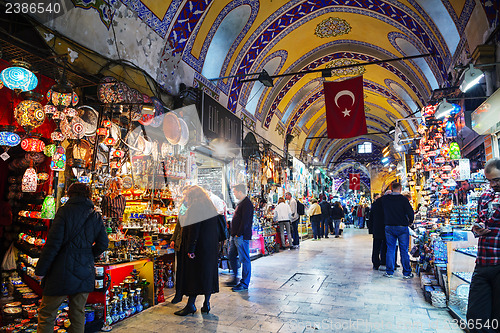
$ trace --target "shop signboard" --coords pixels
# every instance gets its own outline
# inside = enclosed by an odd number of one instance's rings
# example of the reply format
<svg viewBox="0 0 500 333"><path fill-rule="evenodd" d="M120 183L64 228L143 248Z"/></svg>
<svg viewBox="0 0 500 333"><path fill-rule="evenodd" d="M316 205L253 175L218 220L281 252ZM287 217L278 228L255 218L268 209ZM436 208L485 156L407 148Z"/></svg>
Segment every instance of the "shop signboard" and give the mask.
<svg viewBox="0 0 500 333"><path fill-rule="evenodd" d="M465 180L470 179L470 160L468 159L459 159L459 164L458 168L459 172L459 176L457 180Z"/></svg>
<svg viewBox="0 0 500 333"><path fill-rule="evenodd" d="M473 112L471 116L472 120L472 129L480 135L482 135L494 132L498 126L499 121L500 117L500 87L485 101Z"/></svg>
<svg viewBox="0 0 500 333"><path fill-rule="evenodd" d="M237 146L238 147L242 147L242 121L235 115L210 96L203 92L203 94L201 113L201 117L203 132L206 138L210 141L218 139Z"/></svg>

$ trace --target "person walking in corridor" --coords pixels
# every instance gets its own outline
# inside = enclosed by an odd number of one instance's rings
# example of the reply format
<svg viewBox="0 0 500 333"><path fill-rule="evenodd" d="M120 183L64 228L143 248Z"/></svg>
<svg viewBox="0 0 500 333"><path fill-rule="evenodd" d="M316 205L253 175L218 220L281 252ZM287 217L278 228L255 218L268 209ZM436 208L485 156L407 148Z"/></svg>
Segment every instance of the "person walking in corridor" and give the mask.
<svg viewBox="0 0 500 333"><path fill-rule="evenodd" d="M335 238L339 238L340 230L339 231L341 221L344 217L344 210L343 210L340 202L336 201L333 206L333 207L331 211L331 218L333 219L335 231Z"/></svg>
<svg viewBox="0 0 500 333"><path fill-rule="evenodd" d="M474 234L478 239L478 249L475 267L470 286L467 315L467 326L472 333L481 332L499 332L494 329L492 324L495 323L497 329L500 322L500 159L491 159L486 164L484 170L485 177L489 183L491 190L482 194L478 203L478 223L473 226L472 230ZM488 328L486 323L490 323L490 327Z"/></svg>
<svg viewBox="0 0 500 333"><path fill-rule="evenodd" d="M254 209L253 204L246 194L246 186L243 184L238 184L233 187L233 194L239 202L234 212L231 224L231 235L229 245L229 257L231 268L233 271L233 280L227 284L235 286L231 289L236 292L247 290L249 286L251 275L251 264L249 250L249 243L252 237L252 229ZM237 278L238 274L238 257L242 267L242 277L238 284Z"/></svg>
<svg viewBox="0 0 500 333"><path fill-rule="evenodd" d="M386 263L386 257L387 249L385 231L384 215L381 198L379 194L375 194L373 200L370 212L369 225L369 232L373 234L372 257L373 270L384 269L385 271Z"/></svg>
<svg viewBox="0 0 500 333"><path fill-rule="evenodd" d="M285 195L286 200L288 200L288 202L291 212L291 224L292 232L293 244L292 248L297 248L299 245L299 237L298 226L300 217L297 211L297 202L290 192L287 192Z"/></svg>
<svg viewBox="0 0 500 333"><path fill-rule="evenodd" d="M322 216L321 209L320 205L318 204L316 199L314 198L312 199L311 200L311 206L309 207L308 214L310 216L310 220L313 233L313 239L315 240L319 240L320 238L320 224Z"/></svg>
<svg viewBox="0 0 500 333"><path fill-rule="evenodd" d="M414 212L409 202L401 193L402 188L400 183L396 182L392 184L392 193L385 195L381 198L384 216L385 231L387 244L386 263L386 272L384 276L389 277L393 277L395 266L396 241L399 243L401 262L403 269L403 278L408 279L413 277L411 270L408 251L409 243L409 231L408 227L413 223L414 217Z"/></svg>
<svg viewBox="0 0 500 333"><path fill-rule="evenodd" d="M326 199L326 195L322 195L321 197L321 201L319 204L321 208L321 214L320 231L319 229L320 234L320 238L329 238L328 236L328 232L330 216L330 204Z"/></svg>

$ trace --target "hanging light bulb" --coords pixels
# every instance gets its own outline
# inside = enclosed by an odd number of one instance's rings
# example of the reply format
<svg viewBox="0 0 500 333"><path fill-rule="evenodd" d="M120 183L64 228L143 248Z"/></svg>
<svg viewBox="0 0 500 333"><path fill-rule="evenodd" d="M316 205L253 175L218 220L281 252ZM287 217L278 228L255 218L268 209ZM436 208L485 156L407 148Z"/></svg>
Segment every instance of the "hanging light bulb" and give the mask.
<svg viewBox="0 0 500 333"><path fill-rule="evenodd" d="M0 79L6 87L15 91L18 93L35 89L38 83L38 80L34 73L30 71L31 67L29 63L21 61L12 61L12 66L4 69L0 74Z"/></svg>

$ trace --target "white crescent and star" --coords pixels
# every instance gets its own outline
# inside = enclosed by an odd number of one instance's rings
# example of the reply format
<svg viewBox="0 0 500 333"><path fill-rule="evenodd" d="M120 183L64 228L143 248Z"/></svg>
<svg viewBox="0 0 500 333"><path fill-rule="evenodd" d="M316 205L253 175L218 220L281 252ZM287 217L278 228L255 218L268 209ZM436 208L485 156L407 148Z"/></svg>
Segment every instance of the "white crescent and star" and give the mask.
<svg viewBox="0 0 500 333"><path fill-rule="evenodd" d="M353 177L351 178L353 183L357 183L358 181L358 177Z"/></svg>
<svg viewBox="0 0 500 333"><path fill-rule="evenodd" d="M351 107L355 102L355 97L353 93L351 91L347 90L341 90L343 91L339 91L335 96L334 100L337 107L339 107L338 103L338 99L343 96L345 95L351 97L352 101ZM350 114L351 110L349 110L346 108L342 111L341 111L344 115L344 117L350 116Z"/></svg>

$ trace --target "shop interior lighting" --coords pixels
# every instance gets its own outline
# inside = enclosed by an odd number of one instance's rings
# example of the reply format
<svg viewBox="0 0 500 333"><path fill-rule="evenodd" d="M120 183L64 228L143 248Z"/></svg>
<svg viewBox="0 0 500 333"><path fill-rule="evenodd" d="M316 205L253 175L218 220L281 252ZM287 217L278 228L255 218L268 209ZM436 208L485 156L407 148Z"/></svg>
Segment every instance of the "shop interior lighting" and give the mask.
<svg viewBox="0 0 500 333"><path fill-rule="evenodd" d="M13 61L11 66L5 69L0 72L0 79L6 87L13 90L17 92L22 92L29 91L35 89L38 83L38 80L36 76L30 69L31 65L26 62L20 61Z"/></svg>
<svg viewBox="0 0 500 333"><path fill-rule="evenodd" d="M390 160L389 157L383 157L381 161L384 165L385 164L389 163Z"/></svg>
<svg viewBox="0 0 500 333"><path fill-rule="evenodd" d="M463 78L462 82L460 86L460 91L465 92L478 83L484 76L484 72L476 68L475 69L471 63L468 68L464 71Z"/></svg>
<svg viewBox="0 0 500 333"><path fill-rule="evenodd" d="M448 102L447 101L445 97L442 102L438 104L436 111L434 115L436 119L439 119L449 115L453 110L454 108L453 104L452 104Z"/></svg>

